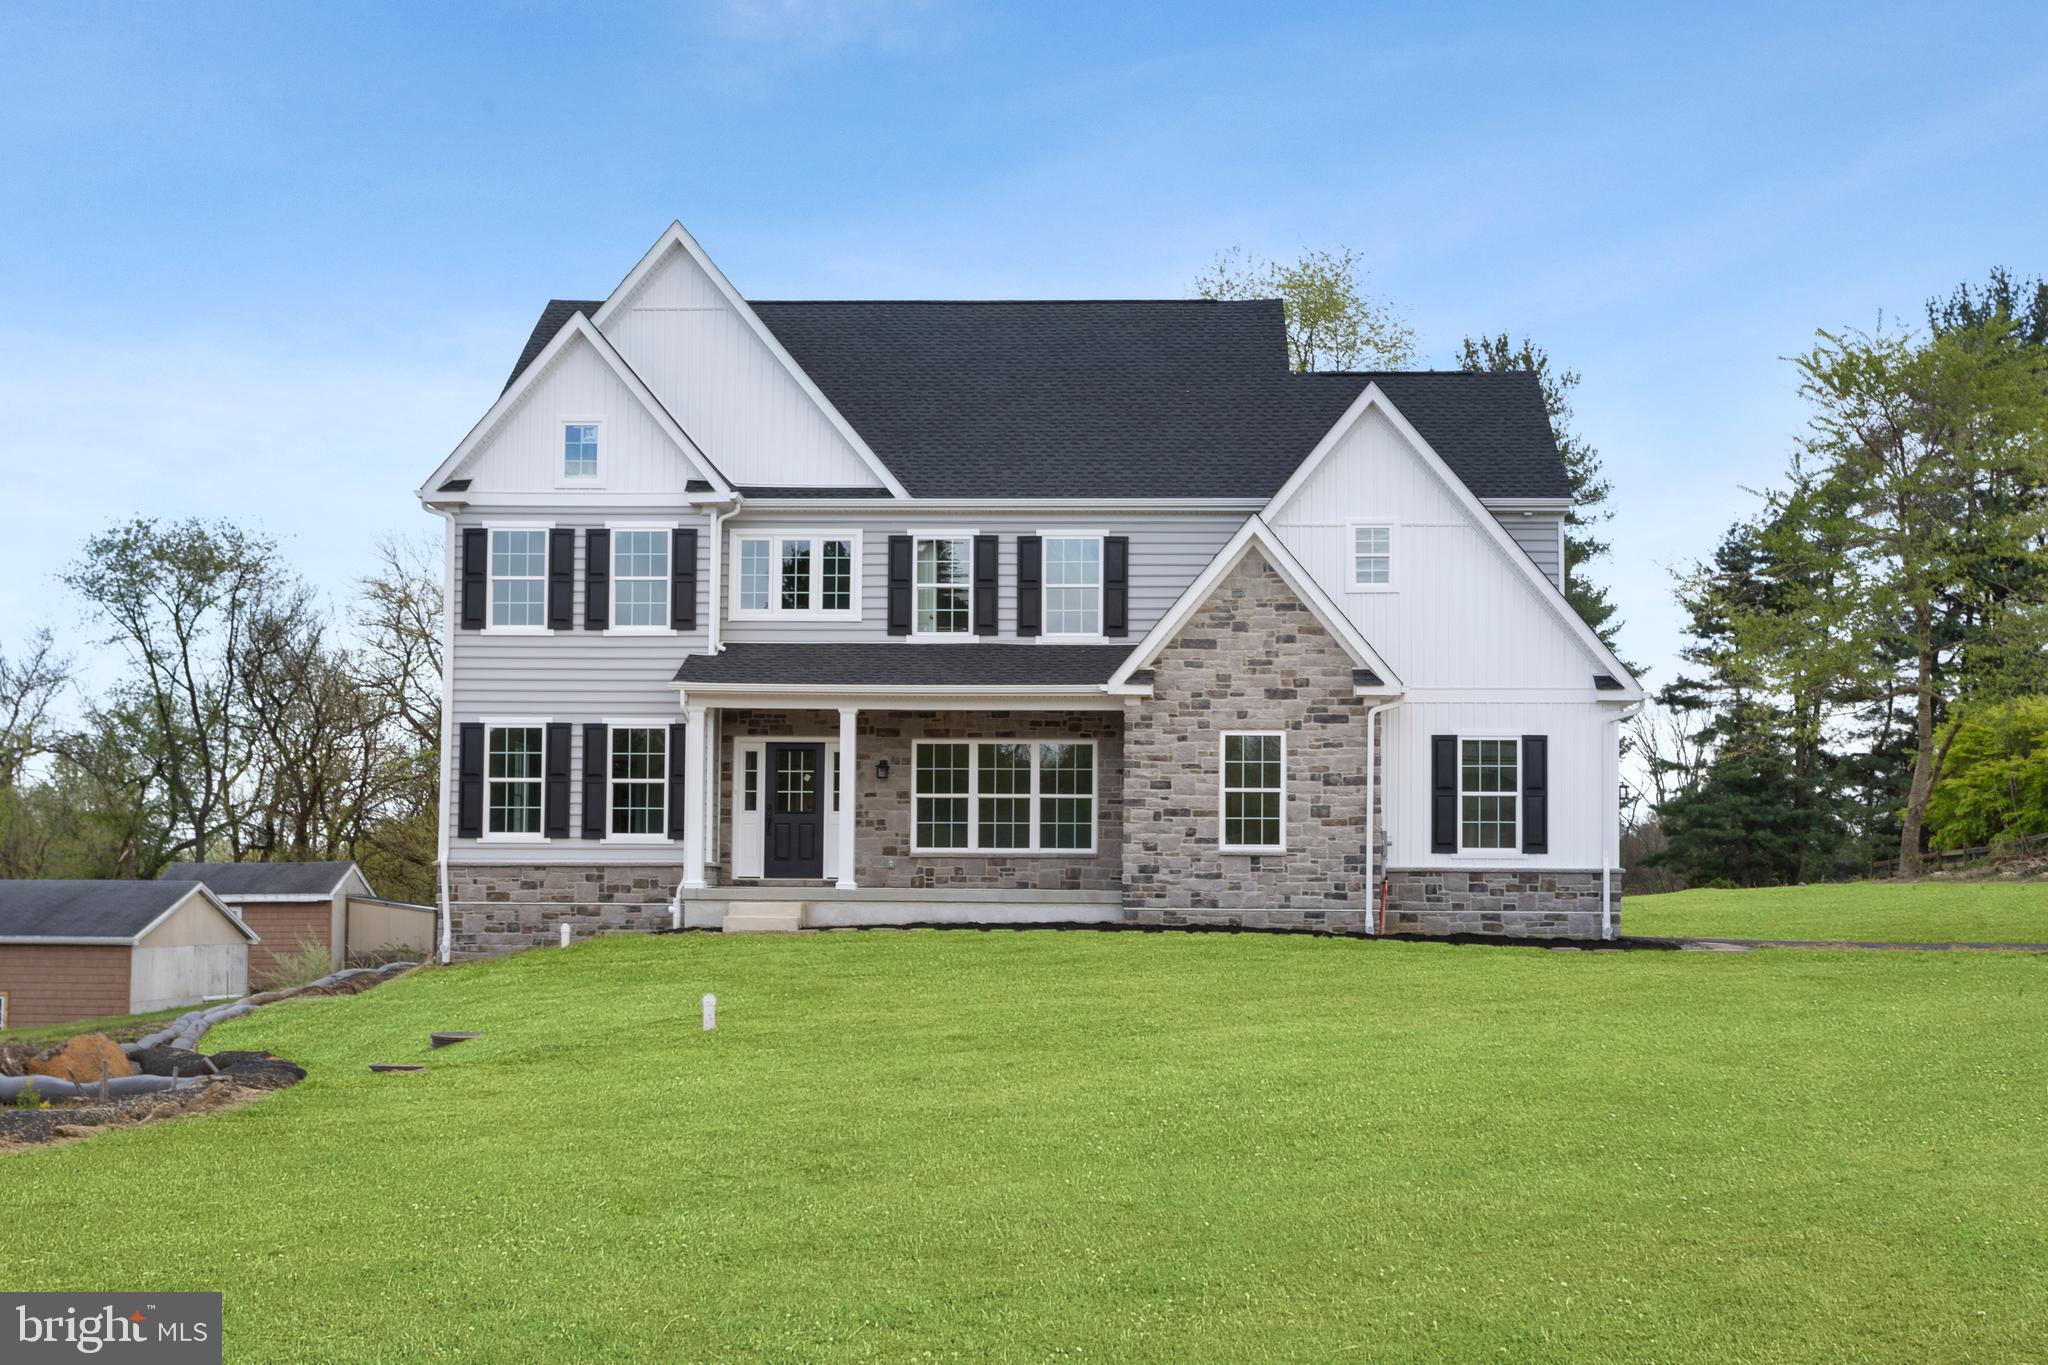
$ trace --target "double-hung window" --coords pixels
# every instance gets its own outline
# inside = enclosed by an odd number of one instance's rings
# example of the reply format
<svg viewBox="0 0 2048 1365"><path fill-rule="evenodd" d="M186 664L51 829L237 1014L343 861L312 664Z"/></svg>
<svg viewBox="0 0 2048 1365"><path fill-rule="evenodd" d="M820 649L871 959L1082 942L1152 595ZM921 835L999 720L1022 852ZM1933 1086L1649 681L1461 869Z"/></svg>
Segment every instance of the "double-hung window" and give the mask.
<svg viewBox="0 0 2048 1365"><path fill-rule="evenodd" d="M1103 544L1101 536L1060 535L1047 533L1042 536L1042 590L1044 635L1100 636L1102 630Z"/></svg>
<svg viewBox="0 0 2048 1365"><path fill-rule="evenodd" d="M609 812L608 832L615 837L666 837L667 727L614 726L610 731Z"/></svg>
<svg viewBox="0 0 2048 1365"><path fill-rule="evenodd" d="M1094 742L920 741L915 748L914 851L919 852L1090 852L1094 851L1097 786Z"/></svg>
<svg viewBox="0 0 2048 1365"><path fill-rule="evenodd" d="M1521 847L1519 835L1519 740L1511 738L1485 739L1464 737L1460 742L1460 850L1517 850Z"/></svg>
<svg viewBox="0 0 2048 1365"><path fill-rule="evenodd" d="M1356 524L1351 527L1352 543L1351 587L1356 590L1385 590L1392 587L1393 548L1393 527L1385 524Z"/></svg>
<svg viewBox="0 0 2048 1365"><path fill-rule="evenodd" d="M488 725L486 739L487 835L540 835L541 828L544 729L537 725Z"/></svg>
<svg viewBox="0 0 2048 1365"><path fill-rule="evenodd" d="M490 626L544 628L546 604L547 532L541 529L493 529L490 534Z"/></svg>
<svg viewBox="0 0 2048 1365"><path fill-rule="evenodd" d="M856 533L748 532L735 533L736 570L733 609L737 616L789 616L854 618L857 614L855 591L858 538Z"/></svg>
<svg viewBox="0 0 2048 1365"><path fill-rule="evenodd" d="M611 534L613 563L613 627L636 629L668 629L671 622L669 610L671 529L666 528L650 529L613 529Z"/></svg>
<svg viewBox="0 0 2048 1365"><path fill-rule="evenodd" d="M563 422L563 449L561 477L564 482L595 481L598 476L599 423L594 422Z"/></svg>
<svg viewBox="0 0 2048 1365"><path fill-rule="evenodd" d="M1282 732L1261 733L1225 733L1222 738L1222 780L1221 845L1225 852L1275 852L1284 850L1284 764L1285 738Z"/></svg>
<svg viewBox="0 0 2048 1365"><path fill-rule="evenodd" d="M914 635L967 635L972 630L972 538L964 535L915 539L914 565L915 608Z"/></svg>

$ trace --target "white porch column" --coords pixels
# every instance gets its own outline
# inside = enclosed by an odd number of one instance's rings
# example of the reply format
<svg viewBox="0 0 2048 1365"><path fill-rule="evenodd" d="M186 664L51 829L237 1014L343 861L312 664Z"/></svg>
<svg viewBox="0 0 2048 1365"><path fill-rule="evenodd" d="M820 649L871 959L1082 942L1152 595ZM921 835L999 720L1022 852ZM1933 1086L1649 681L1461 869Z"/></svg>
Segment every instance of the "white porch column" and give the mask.
<svg viewBox="0 0 2048 1365"><path fill-rule="evenodd" d="M839 779L840 799L837 821L838 872L836 886L840 889L856 889L855 813L857 802L859 765L856 749L857 707L840 707L839 712Z"/></svg>
<svg viewBox="0 0 2048 1365"><path fill-rule="evenodd" d="M705 887L707 813L705 771L705 738L706 708L701 705L685 705L685 745L683 754L685 835L683 889L701 889Z"/></svg>

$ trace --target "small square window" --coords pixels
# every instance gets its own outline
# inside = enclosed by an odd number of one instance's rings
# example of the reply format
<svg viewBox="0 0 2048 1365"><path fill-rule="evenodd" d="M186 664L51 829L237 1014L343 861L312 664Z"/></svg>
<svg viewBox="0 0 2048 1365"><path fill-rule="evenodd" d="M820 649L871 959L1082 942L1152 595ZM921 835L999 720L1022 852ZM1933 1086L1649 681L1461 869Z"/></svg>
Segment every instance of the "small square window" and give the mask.
<svg viewBox="0 0 2048 1365"><path fill-rule="evenodd" d="M598 426L594 423L565 423L564 428L563 478L568 479L595 479L598 472Z"/></svg>

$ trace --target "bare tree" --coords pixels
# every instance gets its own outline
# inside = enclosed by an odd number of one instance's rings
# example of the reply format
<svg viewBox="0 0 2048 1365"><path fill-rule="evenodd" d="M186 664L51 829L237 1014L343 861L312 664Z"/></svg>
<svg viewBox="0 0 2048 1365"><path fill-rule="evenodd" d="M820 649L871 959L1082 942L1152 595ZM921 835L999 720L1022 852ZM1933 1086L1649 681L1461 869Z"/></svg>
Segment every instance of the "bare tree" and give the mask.
<svg viewBox="0 0 2048 1365"><path fill-rule="evenodd" d="M36 756L48 752L54 738L52 708L71 680L70 660L57 655L50 632L44 628L31 637L27 646L12 659L0 653L0 789L13 790L19 782L24 766Z"/></svg>
<svg viewBox="0 0 2048 1365"><path fill-rule="evenodd" d="M377 570L358 580L358 595L349 615L360 645L355 657L356 674L363 685L382 696L419 745L438 750L441 737L442 612L443 608L441 549L433 539L385 537L377 543Z"/></svg>

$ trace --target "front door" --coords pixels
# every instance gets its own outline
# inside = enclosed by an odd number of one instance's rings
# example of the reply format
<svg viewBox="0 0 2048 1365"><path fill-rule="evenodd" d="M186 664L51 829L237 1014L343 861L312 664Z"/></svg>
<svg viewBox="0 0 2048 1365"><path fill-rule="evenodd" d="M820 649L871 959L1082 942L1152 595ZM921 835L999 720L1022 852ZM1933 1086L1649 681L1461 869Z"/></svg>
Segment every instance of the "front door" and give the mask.
<svg viewBox="0 0 2048 1365"><path fill-rule="evenodd" d="M823 842L824 822L820 788L824 765L823 744L772 744L767 745L767 799L765 803L763 875L768 878L813 879L823 877Z"/></svg>

